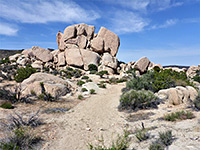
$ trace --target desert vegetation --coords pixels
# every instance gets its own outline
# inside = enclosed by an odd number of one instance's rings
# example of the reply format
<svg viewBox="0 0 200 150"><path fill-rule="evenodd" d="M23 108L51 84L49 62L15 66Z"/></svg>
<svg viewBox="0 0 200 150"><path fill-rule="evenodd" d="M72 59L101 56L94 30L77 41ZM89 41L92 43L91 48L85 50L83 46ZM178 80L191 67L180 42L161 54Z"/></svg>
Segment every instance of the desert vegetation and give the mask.
<svg viewBox="0 0 200 150"><path fill-rule="evenodd" d="M140 109L157 108L158 103L159 103L157 98L151 91L141 90L135 91L137 90L130 90L130 91L123 93L123 94L120 99L120 103L119 108L121 110L128 109L135 110Z"/></svg>
<svg viewBox="0 0 200 150"><path fill-rule="evenodd" d="M174 121L181 120L190 119L194 118L194 116L192 112L186 111L178 111L176 112L175 112L168 114L164 116L164 120L170 121Z"/></svg>
<svg viewBox="0 0 200 150"><path fill-rule="evenodd" d="M149 90L153 92L157 92L162 89L166 89L171 87L180 86L186 86L191 85L193 84L189 81L185 72L177 72L170 69L161 70L159 69L154 69L153 71L149 71L145 74L140 77L138 77L134 78L127 82L126 87L129 91L131 89L140 90L144 89L145 90Z"/></svg>

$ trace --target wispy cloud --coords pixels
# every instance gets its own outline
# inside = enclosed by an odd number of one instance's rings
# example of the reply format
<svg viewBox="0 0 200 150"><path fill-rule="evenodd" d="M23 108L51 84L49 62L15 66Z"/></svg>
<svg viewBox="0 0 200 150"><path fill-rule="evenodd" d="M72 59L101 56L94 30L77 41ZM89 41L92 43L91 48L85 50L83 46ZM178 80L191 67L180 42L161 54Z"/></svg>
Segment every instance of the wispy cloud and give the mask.
<svg viewBox="0 0 200 150"><path fill-rule="evenodd" d="M144 27L148 25L150 21L147 19L145 19L141 17L135 13L128 11L116 11L113 19L111 19L112 24L111 27L117 34L121 34L135 32L139 32L143 31Z"/></svg>
<svg viewBox="0 0 200 150"><path fill-rule="evenodd" d="M82 7L76 3L70 0L64 1L58 0L60 1L55 1L49 0L51 1L45 0L41 0L43 1L37 0L34 1L30 0L29 1L23 0L18 0L12 1L14 0L8 0L6 1L0 0L1 9L0 10L0 17L2 17L5 19L13 20L18 21L24 23L37 23L58 22L65 22L69 23L84 22L90 22L100 17L98 13L92 10L87 10Z"/></svg>
<svg viewBox="0 0 200 150"><path fill-rule="evenodd" d="M17 34L18 30L18 29L9 24L1 23L0 21L0 35L13 36L15 36Z"/></svg>
<svg viewBox="0 0 200 150"><path fill-rule="evenodd" d="M156 11L160 11L171 8L171 7L175 7L183 5L183 2L177 2L173 0L105 0L105 2L110 3L117 5L122 5L120 6L125 7L133 10L140 11L145 11L143 12L149 11L147 12Z"/></svg>
<svg viewBox="0 0 200 150"><path fill-rule="evenodd" d="M154 25L151 27L150 28L150 29L154 29L165 28L172 26L178 23L178 19L168 19L170 20L165 20L167 21L163 24L159 25Z"/></svg>

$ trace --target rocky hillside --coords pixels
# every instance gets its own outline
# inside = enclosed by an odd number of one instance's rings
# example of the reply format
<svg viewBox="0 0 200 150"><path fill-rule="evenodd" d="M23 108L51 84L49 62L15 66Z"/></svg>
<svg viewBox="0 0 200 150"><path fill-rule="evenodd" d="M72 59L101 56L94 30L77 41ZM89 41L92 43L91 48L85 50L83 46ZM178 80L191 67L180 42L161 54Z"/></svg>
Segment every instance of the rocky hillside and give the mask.
<svg viewBox="0 0 200 150"><path fill-rule="evenodd" d="M20 53L24 50L6 50L0 49L0 61L2 59L10 56L18 53Z"/></svg>

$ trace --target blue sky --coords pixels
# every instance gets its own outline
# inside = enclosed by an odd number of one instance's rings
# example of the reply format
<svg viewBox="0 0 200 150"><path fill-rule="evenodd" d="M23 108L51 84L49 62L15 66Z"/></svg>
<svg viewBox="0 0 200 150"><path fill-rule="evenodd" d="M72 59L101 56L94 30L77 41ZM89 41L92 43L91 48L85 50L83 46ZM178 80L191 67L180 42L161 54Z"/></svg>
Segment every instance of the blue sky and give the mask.
<svg viewBox="0 0 200 150"><path fill-rule="evenodd" d="M179 65L196 65L200 64L200 0L56 0L0 0L0 49L25 49L30 48L33 46L40 46L46 48L52 48L57 49L56 39L56 35L59 30L63 32L66 27L73 24L84 23L96 26L96 33L103 26L116 33L120 38L120 47L117 56L119 60L127 62L131 61L135 61L144 56L147 56L152 62L164 65L176 64Z"/></svg>

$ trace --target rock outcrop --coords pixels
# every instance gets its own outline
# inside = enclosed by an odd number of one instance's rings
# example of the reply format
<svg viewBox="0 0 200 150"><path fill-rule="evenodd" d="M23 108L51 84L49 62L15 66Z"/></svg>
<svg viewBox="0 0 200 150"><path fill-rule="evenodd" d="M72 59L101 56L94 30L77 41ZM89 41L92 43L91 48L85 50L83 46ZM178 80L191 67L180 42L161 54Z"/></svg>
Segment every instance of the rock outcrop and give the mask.
<svg viewBox="0 0 200 150"><path fill-rule="evenodd" d="M198 93L193 87L189 86L184 87L180 86L178 86L174 88L165 89L158 91L159 92L155 94L155 95L162 100L166 101L170 104L177 105L184 103L184 104L188 104L190 102L195 100L198 95Z"/></svg>
<svg viewBox="0 0 200 150"><path fill-rule="evenodd" d="M140 71L140 73L142 73L146 72L150 63L150 61L147 57L143 57L141 58L134 64L134 68Z"/></svg>
<svg viewBox="0 0 200 150"><path fill-rule="evenodd" d="M43 48L37 47L32 47L32 49L28 49L24 50L17 60L20 65L25 65L30 62L34 68L40 68L41 64L44 66L50 66L47 64L52 64L53 68L57 68L62 67L67 65L69 66L73 66L88 70L88 64L94 64L98 67L101 61L103 66L99 68L109 68L110 72L114 73L117 68L118 62L115 56L117 55L118 50L120 43L119 37L111 31L103 27L102 26L98 34L95 33L95 27L90 25L85 24L81 23L83 24L78 24L69 26L65 28L64 33L59 31L56 37L58 46L58 50L51 51ZM109 56L109 60L105 60L105 56ZM13 60L14 58L16 56L13 56Z"/></svg>
<svg viewBox="0 0 200 150"><path fill-rule="evenodd" d="M24 80L21 84L21 92L22 96L25 96L30 95L34 92L38 97L42 92L41 82L44 86L44 89L46 93L50 93L52 96L57 98L60 96L66 95L68 93L73 89L72 84L71 86L70 82L69 82L58 77L50 74L44 73L34 73L36 74L32 74L28 79Z"/></svg>
<svg viewBox="0 0 200 150"><path fill-rule="evenodd" d="M193 78L196 74L196 70L200 70L200 67L198 66L193 65L191 66L190 66L186 73L188 77Z"/></svg>

